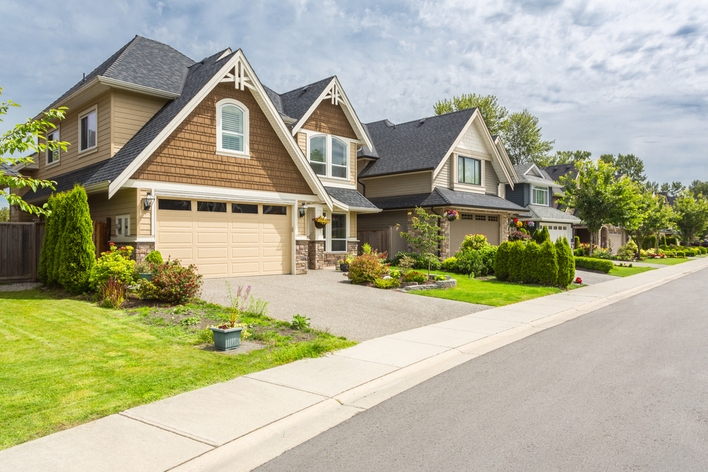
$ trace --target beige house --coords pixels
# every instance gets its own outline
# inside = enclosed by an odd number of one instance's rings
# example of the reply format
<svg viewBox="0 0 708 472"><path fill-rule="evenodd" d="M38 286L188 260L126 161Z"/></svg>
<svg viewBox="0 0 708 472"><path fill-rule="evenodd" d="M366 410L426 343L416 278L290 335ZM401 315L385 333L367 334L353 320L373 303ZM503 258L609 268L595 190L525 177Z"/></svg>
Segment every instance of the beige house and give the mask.
<svg viewBox="0 0 708 472"><path fill-rule="evenodd" d="M440 230L447 238L440 247L440 257L447 257L456 253L466 234L483 233L492 244L498 244L508 238L508 219L524 211L524 208L505 199L505 187L512 188L517 181L516 173L499 138L491 136L480 113L476 108L398 124L385 120L365 125L374 147L365 147L359 154L359 191L368 199L383 211L379 214L363 215L359 218L359 239L392 254L409 249L398 233L409 229L409 212L416 207L422 207L440 215L447 209L457 210L462 218L454 221L441 220Z"/></svg>
<svg viewBox="0 0 708 472"><path fill-rule="evenodd" d="M336 76L280 95L261 84L241 50L226 49L197 63L167 45L137 36L57 100L49 107L68 106L68 115L47 138L72 143L67 151L36 156L35 164L19 169L24 175L57 181L57 191L67 190L77 183L87 188L92 219L105 225L109 241L134 245L139 261L152 249L186 264L194 263L205 277L305 273L308 268L317 269L356 249L358 215L380 211L357 191L357 149L372 145ZM25 193L26 200L36 204L47 200L49 190ZM312 218L323 215L332 221L323 229L316 229ZM13 209L13 220L29 220L31 216Z"/></svg>

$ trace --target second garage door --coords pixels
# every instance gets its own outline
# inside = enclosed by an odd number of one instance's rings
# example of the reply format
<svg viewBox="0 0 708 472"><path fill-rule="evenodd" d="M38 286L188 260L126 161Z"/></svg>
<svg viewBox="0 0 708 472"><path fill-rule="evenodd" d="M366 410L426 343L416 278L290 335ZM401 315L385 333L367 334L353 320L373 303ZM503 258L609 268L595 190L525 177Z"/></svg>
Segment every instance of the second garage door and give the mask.
<svg viewBox="0 0 708 472"><path fill-rule="evenodd" d="M156 233L156 247L165 258L179 259L184 264L195 264L200 274L211 277L282 274L291 274L292 243L291 220L287 206L241 203L169 199L159 198L158 203Z"/></svg>
<svg viewBox="0 0 708 472"><path fill-rule="evenodd" d="M500 235L499 216L494 215L466 214L462 214L460 220L452 221L450 227L451 236L450 237L450 249L452 254L459 250L460 246L463 241L465 236L469 234L484 234L490 244L497 245L500 243Z"/></svg>

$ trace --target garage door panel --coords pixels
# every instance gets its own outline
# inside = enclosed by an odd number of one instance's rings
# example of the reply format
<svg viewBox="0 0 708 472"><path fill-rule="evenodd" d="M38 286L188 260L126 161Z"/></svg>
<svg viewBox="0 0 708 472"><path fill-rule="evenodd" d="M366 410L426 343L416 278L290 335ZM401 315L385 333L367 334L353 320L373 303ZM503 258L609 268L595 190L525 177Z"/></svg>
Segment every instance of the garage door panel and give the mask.
<svg viewBox="0 0 708 472"><path fill-rule="evenodd" d="M230 236L231 244L234 245L242 245L246 244L251 245L257 245L260 241L260 236L258 232L250 233L233 232Z"/></svg>
<svg viewBox="0 0 708 472"><path fill-rule="evenodd" d="M249 247L231 247L231 258L251 258L258 259L260 256L260 251L258 247Z"/></svg>
<svg viewBox="0 0 708 472"><path fill-rule="evenodd" d="M228 247L211 247L197 246L196 251L196 257L198 260L211 259L217 259L226 260L228 257Z"/></svg>
<svg viewBox="0 0 708 472"><path fill-rule="evenodd" d="M226 245L228 241L228 237L227 233L213 232L198 232L196 239L197 244L215 244Z"/></svg>
<svg viewBox="0 0 708 472"><path fill-rule="evenodd" d="M170 259L178 259L182 262L192 261L194 256L194 251L192 247L187 247L175 248L165 247L160 250L161 254L165 260Z"/></svg>
<svg viewBox="0 0 708 472"><path fill-rule="evenodd" d="M213 264L201 262L198 266L198 273L204 276L209 276L220 277L228 271L228 263L215 263Z"/></svg>
<svg viewBox="0 0 708 472"><path fill-rule="evenodd" d="M237 262L231 264L231 270L232 274L236 276L257 275L261 275L262 273L260 265L260 262L243 262L239 263Z"/></svg>
<svg viewBox="0 0 708 472"><path fill-rule="evenodd" d="M159 233L157 239L160 244L169 245L180 244L178 245L190 244L190 246L193 242L193 234L190 232L178 233L180 232L168 232L164 231Z"/></svg>

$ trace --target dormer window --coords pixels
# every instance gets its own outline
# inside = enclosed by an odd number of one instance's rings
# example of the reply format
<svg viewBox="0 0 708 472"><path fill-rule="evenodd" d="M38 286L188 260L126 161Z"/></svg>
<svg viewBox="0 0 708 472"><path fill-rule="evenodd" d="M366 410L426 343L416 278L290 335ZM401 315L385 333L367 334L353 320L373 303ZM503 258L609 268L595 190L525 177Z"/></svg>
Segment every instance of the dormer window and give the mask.
<svg viewBox="0 0 708 472"><path fill-rule="evenodd" d="M463 183L477 185L481 185L481 162L480 160L458 155L458 182Z"/></svg>
<svg viewBox="0 0 708 472"><path fill-rule="evenodd" d="M533 186L532 189L532 198L531 200L532 204L543 205L548 205L548 188L537 187Z"/></svg>
<svg viewBox="0 0 708 472"><path fill-rule="evenodd" d="M346 142L330 135L316 135L309 138L309 157L310 165L318 176L348 179L348 146Z"/></svg>
<svg viewBox="0 0 708 472"><path fill-rule="evenodd" d="M47 166L51 165L59 162L59 155L60 151L59 148L52 150L47 147L46 152L46 162ZM46 138L47 144L53 141L56 142L60 140L59 134L59 130L58 128L54 130L47 133Z"/></svg>
<svg viewBox="0 0 708 472"><path fill-rule="evenodd" d="M217 154L221 154L239 157L248 157L249 147L249 116L248 109L241 103L232 99L225 99L217 102Z"/></svg>

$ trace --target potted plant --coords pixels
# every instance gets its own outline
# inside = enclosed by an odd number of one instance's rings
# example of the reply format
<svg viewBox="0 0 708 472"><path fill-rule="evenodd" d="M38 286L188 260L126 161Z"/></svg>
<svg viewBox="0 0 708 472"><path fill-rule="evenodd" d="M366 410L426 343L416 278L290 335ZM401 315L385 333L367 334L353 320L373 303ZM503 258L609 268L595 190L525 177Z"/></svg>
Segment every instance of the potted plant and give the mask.
<svg viewBox="0 0 708 472"><path fill-rule="evenodd" d="M214 344L216 351L227 351L235 349L239 347L242 337L245 339L248 334L246 330L247 325L239 322L239 317L250 296L251 287L244 288L243 286L239 285L236 292L236 296L233 295L229 282L226 282L231 305L229 312L229 321L216 326L209 327L213 334Z"/></svg>
<svg viewBox="0 0 708 472"><path fill-rule="evenodd" d="M444 217L449 221L454 221L459 219L460 217L459 213L456 210L452 209L447 209L446 211L445 209Z"/></svg>
<svg viewBox="0 0 708 472"><path fill-rule="evenodd" d="M152 267L153 265L145 261L141 261L143 262L136 263L135 268L139 279L142 279L150 281L152 278Z"/></svg>
<svg viewBox="0 0 708 472"><path fill-rule="evenodd" d="M330 221L331 220L324 216L318 216L320 217L313 218L314 223L316 228L321 229L325 227Z"/></svg>
<svg viewBox="0 0 708 472"><path fill-rule="evenodd" d="M338 264L339 268L342 272L348 272L349 270L349 264L351 263L355 256L352 254L347 254L347 255L338 260Z"/></svg>

